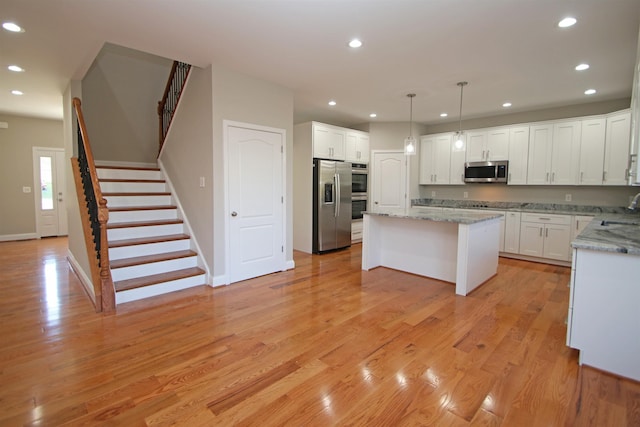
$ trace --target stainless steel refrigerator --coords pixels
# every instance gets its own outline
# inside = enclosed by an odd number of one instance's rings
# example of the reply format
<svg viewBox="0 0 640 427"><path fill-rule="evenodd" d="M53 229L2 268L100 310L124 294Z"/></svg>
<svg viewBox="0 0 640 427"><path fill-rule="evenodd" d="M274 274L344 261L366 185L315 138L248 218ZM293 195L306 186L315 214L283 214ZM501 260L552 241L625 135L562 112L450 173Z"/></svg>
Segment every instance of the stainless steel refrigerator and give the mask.
<svg viewBox="0 0 640 427"><path fill-rule="evenodd" d="M352 210L351 201L352 175L351 163L346 162L314 159L313 180L313 237L312 248L314 254L351 246L351 232Z"/></svg>

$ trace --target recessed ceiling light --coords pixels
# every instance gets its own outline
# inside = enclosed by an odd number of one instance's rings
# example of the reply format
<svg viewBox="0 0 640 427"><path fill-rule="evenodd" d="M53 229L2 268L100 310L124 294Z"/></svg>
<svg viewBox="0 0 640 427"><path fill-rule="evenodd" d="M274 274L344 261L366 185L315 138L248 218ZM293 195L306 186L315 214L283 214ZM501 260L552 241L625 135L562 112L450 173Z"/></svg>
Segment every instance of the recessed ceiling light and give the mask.
<svg viewBox="0 0 640 427"><path fill-rule="evenodd" d="M440 117L444 117L443 118L448 116L448 113L442 113L441 112Z"/></svg>
<svg viewBox="0 0 640 427"><path fill-rule="evenodd" d="M506 108L513 106L512 105L512 103L508 102L506 102L501 105Z"/></svg>
<svg viewBox="0 0 640 427"><path fill-rule="evenodd" d="M584 63L577 65L575 68L576 71L583 71L588 69L591 67L588 64Z"/></svg>
<svg viewBox="0 0 640 427"><path fill-rule="evenodd" d="M591 95L596 93L596 90L594 89L589 89L584 92L585 95Z"/></svg>
<svg viewBox="0 0 640 427"><path fill-rule="evenodd" d="M376 113L372 113L368 116L371 118L376 118L377 116L377 114Z"/></svg>
<svg viewBox="0 0 640 427"><path fill-rule="evenodd" d="M333 106L335 106L337 104L336 101L332 100L328 102L328 105Z"/></svg>
<svg viewBox="0 0 640 427"><path fill-rule="evenodd" d="M348 45L353 48L358 48L362 46L362 42L358 39L354 39L350 41Z"/></svg>
<svg viewBox="0 0 640 427"><path fill-rule="evenodd" d="M18 25L12 22L4 22L2 25L3 28L8 31L15 32L24 32L24 29Z"/></svg>
<svg viewBox="0 0 640 427"><path fill-rule="evenodd" d="M559 27L564 28L573 26L577 21L575 18L571 17L567 17L563 19L558 23L558 25Z"/></svg>
<svg viewBox="0 0 640 427"><path fill-rule="evenodd" d="M10 71L17 72L24 72L25 70L21 67L17 65L10 65L7 67Z"/></svg>
<svg viewBox="0 0 640 427"><path fill-rule="evenodd" d="M13 90L10 92L14 95L23 95L23 92L19 90Z"/></svg>

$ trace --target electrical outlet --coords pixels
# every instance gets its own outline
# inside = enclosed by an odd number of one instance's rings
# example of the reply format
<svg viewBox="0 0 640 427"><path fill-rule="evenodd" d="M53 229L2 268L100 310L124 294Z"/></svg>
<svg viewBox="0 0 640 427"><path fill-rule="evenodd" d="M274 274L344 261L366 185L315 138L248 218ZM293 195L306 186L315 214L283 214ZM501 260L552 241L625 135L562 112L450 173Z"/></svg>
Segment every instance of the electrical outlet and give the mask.
<svg viewBox="0 0 640 427"><path fill-rule="evenodd" d="M24 186L22 190L23 190L23 193L31 193L31 187L25 186Z"/></svg>
<svg viewBox="0 0 640 427"><path fill-rule="evenodd" d="M431 197L434 198L436 197L436 191L432 191L431 193Z"/></svg>
<svg viewBox="0 0 640 427"><path fill-rule="evenodd" d="M466 191L464 192L463 193L463 198L466 199L468 198L468 192Z"/></svg>
<svg viewBox="0 0 640 427"><path fill-rule="evenodd" d="M565 201L569 202L572 201L572 195L570 194L565 194Z"/></svg>

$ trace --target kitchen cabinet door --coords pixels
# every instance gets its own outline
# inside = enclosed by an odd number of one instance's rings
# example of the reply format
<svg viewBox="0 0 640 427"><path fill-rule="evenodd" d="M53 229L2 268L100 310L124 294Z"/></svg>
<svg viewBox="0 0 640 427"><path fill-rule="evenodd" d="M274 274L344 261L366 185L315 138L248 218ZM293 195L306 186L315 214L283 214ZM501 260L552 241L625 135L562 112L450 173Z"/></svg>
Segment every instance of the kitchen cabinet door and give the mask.
<svg viewBox="0 0 640 427"><path fill-rule="evenodd" d="M605 150L604 163L604 172L603 185L627 185L629 176L630 131L630 113L629 111L620 114L612 115L606 119L606 125Z"/></svg>
<svg viewBox="0 0 640 427"><path fill-rule="evenodd" d="M513 127L509 129L509 142L508 157L509 163L508 178L507 185L523 185L527 183L527 166L528 156L529 134L529 126L521 126L519 127Z"/></svg>
<svg viewBox="0 0 640 427"><path fill-rule="evenodd" d="M419 183L424 185L449 184L450 161L451 151L451 134L442 134L426 137L421 137L420 144L420 160Z"/></svg>
<svg viewBox="0 0 640 427"><path fill-rule="evenodd" d="M490 161L495 161L508 160L509 156L509 146L510 130L508 127L492 129L487 132L485 160Z"/></svg>
<svg viewBox="0 0 640 427"><path fill-rule="evenodd" d="M450 172L449 173L449 183L453 185L464 185L464 167L466 155L466 144L464 144L462 148L456 148L453 140L451 144Z"/></svg>
<svg viewBox="0 0 640 427"><path fill-rule="evenodd" d="M605 134L606 120L602 118L595 119L583 120L581 124L581 138L579 164L580 171L579 180L579 185L601 185L603 181L603 172L605 145Z"/></svg>
<svg viewBox="0 0 640 427"><path fill-rule="evenodd" d="M550 224L546 224L544 227L544 240L543 257L553 259L565 261L569 261L571 253L570 249L570 228L568 225Z"/></svg>
<svg viewBox="0 0 640 427"><path fill-rule="evenodd" d="M544 244L544 224L522 222L520 229L520 254L538 257L542 257Z"/></svg>
<svg viewBox="0 0 640 427"><path fill-rule="evenodd" d="M548 124L538 125L530 126L527 173L527 185L546 185L550 183L551 160L553 135L553 125Z"/></svg>
<svg viewBox="0 0 640 427"><path fill-rule="evenodd" d="M581 133L581 121L571 121L554 124L553 131L552 156L551 163L551 185L574 185L578 183L579 162Z"/></svg>
<svg viewBox="0 0 640 427"><path fill-rule="evenodd" d="M521 216L520 212L511 212L507 211L505 217L504 244L504 252L511 253L519 253L520 249L520 236L521 220Z"/></svg>
<svg viewBox="0 0 640 427"><path fill-rule="evenodd" d="M480 161L485 161L487 131L470 131L466 133L466 162Z"/></svg>

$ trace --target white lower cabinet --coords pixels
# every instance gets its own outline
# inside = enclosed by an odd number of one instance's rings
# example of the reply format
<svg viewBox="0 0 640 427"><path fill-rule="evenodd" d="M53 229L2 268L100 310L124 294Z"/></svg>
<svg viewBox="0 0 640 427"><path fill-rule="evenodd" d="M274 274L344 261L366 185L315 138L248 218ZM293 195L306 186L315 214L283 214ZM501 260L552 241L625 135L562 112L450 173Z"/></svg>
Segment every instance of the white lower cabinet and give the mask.
<svg viewBox="0 0 640 427"><path fill-rule="evenodd" d="M587 225L593 220L594 216L588 216L576 215L572 217L571 236L571 240L574 240Z"/></svg>
<svg viewBox="0 0 640 427"><path fill-rule="evenodd" d="M507 211L505 217L504 242L504 252L517 254L520 250L520 240L521 218L521 212L513 212Z"/></svg>
<svg viewBox="0 0 640 427"><path fill-rule="evenodd" d="M571 232L570 228L571 218L569 215L543 214L522 213L521 217L520 238L520 254L525 255L553 259L563 261L570 261L570 250Z"/></svg>

